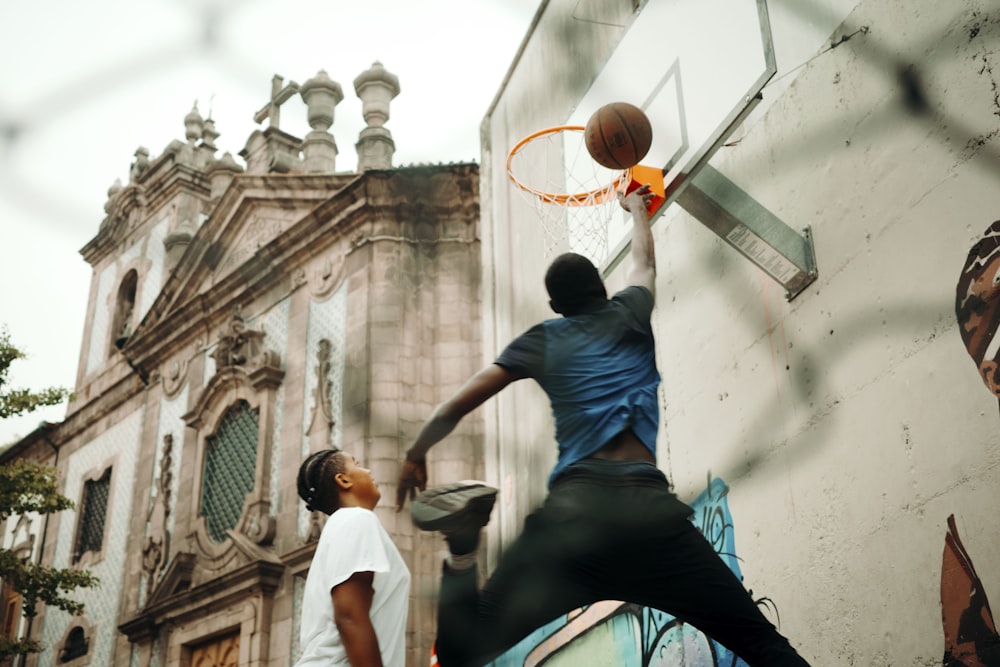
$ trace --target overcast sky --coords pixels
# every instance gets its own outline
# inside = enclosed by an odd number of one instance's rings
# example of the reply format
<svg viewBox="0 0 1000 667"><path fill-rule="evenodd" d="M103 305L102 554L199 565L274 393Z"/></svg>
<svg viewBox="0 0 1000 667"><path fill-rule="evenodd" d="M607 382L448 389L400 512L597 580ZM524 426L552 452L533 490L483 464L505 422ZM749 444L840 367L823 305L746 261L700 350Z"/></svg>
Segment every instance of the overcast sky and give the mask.
<svg viewBox="0 0 1000 667"><path fill-rule="evenodd" d="M183 118L196 102L202 115L215 119L219 151L237 154L254 128L253 114L267 102L274 73L302 84L322 69L345 90L331 130L338 144L337 171L356 168L355 142L364 124L352 80L378 60L400 80L401 93L392 103L387 125L396 143L395 165L480 160L479 126L534 16L539 0L119 0L36 0L4 4L0 35L0 195L0 325L6 324L14 342L30 355L11 367L11 387L74 386L92 270L78 252L97 232L109 188L117 178L126 183L136 147L146 146L154 158L174 139L184 140ZM42 420L59 421L65 416L65 405L0 422L0 444L6 444L32 431ZM305 106L297 96L282 107L281 128L301 138L308 130Z"/></svg>

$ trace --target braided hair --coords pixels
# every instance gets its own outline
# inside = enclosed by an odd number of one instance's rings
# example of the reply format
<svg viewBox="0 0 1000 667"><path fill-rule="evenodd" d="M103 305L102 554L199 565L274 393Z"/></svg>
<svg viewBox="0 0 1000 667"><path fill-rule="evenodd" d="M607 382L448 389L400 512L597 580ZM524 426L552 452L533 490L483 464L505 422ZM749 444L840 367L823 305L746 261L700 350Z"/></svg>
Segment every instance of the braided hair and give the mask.
<svg viewBox="0 0 1000 667"><path fill-rule="evenodd" d="M332 480L336 474L346 472L346 460L343 452L338 449L326 449L314 453L307 457L300 466L297 479L297 488L299 496L305 501L307 509L311 511L322 511L329 515L339 509L339 491L336 485Z"/></svg>

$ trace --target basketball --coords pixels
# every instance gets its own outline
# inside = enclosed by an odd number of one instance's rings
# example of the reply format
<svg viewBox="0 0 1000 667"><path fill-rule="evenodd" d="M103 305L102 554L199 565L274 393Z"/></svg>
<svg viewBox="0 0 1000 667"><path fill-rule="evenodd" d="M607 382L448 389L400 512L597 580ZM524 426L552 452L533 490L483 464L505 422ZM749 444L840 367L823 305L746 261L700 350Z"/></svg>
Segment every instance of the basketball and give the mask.
<svg viewBox="0 0 1000 667"><path fill-rule="evenodd" d="M614 102L601 107L590 117L585 128L585 141L588 152L596 162L610 169L627 169L638 164L650 149L652 138L651 124L644 112L636 106L623 102Z"/></svg>

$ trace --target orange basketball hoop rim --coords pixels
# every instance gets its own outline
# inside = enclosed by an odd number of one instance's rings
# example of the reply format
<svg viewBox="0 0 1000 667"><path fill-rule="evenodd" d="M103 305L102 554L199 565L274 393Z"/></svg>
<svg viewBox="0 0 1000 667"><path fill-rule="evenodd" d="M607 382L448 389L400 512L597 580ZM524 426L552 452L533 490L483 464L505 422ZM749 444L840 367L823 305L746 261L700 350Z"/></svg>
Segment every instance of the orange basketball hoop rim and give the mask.
<svg viewBox="0 0 1000 667"><path fill-rule="evenodd" d="M564 132L583 132L586 127L577 125L561 125L542 129L530 134L518 142L509 152L506 161L506 171L512 182L521 190L534 195L548 203L563 206L590 206L604 203L617 196L631 180L630 170L619 171L611 182L580 192L570 193L550 192L540 187L535 187L526 183L516 175L512 167L513 160L521 152L524 147L539 139Z"/></svg>
<svg viewBox="0 0 1000 667"><path fill-rule="evenodd" d="M645 183L650 185L654 193L654 199L647 208L651 214L657 210L666 198L662 170L640 164L625 170L608 170L612 180L600 184L595 187L587 187L577 192L551 192L548 183L541 186L526 183L524 178L517 175L513 167L513 161L528 144L562 133L584 132L586 127L579 125L561 125L542 129L532 133L525 137L512 147L507 156L506 169L508 176L514 185L524 192L533 195L545 203L567 207L581 207L601 205L616 199L619 193L630 192Z"/></svg>

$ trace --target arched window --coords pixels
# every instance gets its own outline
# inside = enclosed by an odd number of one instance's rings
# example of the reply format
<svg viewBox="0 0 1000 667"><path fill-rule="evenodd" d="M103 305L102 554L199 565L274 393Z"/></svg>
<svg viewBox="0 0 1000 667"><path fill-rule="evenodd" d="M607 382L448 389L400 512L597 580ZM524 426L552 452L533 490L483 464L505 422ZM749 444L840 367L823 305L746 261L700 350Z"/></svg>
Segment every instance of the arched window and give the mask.
<svg viewBox="0 0 1000 667"><path fill-rule="evenodd" d="M236 527L242 512L246 497L254 489L259 425L257 412L244 400L240 400L227 410L214 434L206 437L206 442L200 514L205 517L209 534L215 542L222 542L227 539L226 531Z"/></svg>
<svg viewBox="0 0 1000 667"><path fill-rule="evenodd" d="M59 656L60 663L67 663L72 661L87 654L89 643L84 628L80 626L75 626L69 632Z"/></svg>
<svg viewBox="0 0 1000 667"><path fill-rule="evenodd" d="M133 269L126 273L119 286L116 302L111 334L111 346L109 352L112 354L123 346L132 332L132 321L136 298L138 279L137 271Z"/></svg>

